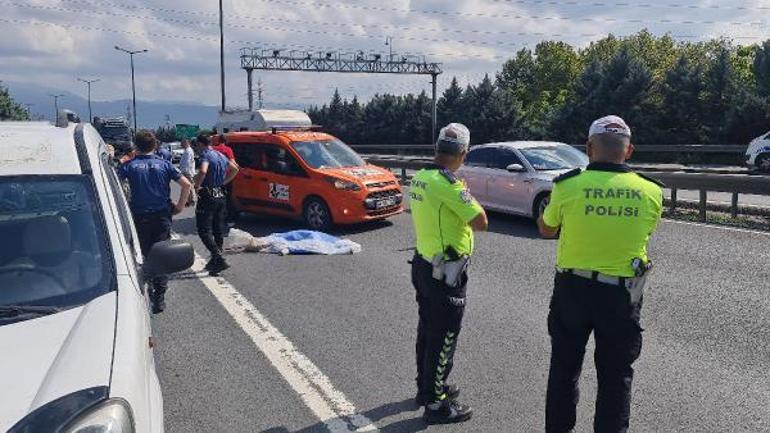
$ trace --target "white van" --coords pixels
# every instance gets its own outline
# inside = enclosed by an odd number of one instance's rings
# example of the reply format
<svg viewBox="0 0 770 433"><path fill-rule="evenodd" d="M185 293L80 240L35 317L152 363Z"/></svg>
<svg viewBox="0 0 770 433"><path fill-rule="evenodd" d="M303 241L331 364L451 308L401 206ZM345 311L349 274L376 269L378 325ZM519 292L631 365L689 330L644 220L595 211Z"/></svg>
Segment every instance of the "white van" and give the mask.
<svg viewBox="0 0 770 433"><path fill-rule="evenodd" d="M90 124L69 124L66 112L62 112L56 126L43 122L0 122L0 305L0 431L9 433L44 432L163 433L163 400L154 362L152 337L145 283L148 277L180 271L192 265L194 254L190 244L164 242L154 245L147 259L143 261L131 215L102 138Z"/></svg>
<svg viewBox="0 0 770 433"><path fill-rule="evenodd" d="M746 152L745 158L746 164L749 168L753 168L762 172L770 172L770 132L758 137L751 141Z"/></svg>
<svg viewBox="0 0 770 433"><path fill-rule="evenodd" d="M273 128L280 128L311 127L312 123L308 115L302 111L292 110L272 110L260 109L262 110L250 111L246 110L238 111L221 112L218 121L215 126L215 132L220 133L247 131L267 131Z"/></svg>

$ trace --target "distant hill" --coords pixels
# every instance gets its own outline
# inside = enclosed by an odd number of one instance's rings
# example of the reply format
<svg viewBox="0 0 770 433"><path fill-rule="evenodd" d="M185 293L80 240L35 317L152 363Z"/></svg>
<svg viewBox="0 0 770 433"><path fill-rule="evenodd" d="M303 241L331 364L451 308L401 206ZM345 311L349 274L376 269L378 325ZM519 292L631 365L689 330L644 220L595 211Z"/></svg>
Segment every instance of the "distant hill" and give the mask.
<svg viewBox="0 0 770 433"><path fill-rule="evenodd" d="M206 128L213 126L217 119L218 107L179 102L154 102L137 100L138 123L139 127L154 128L166 124L166 114L170 117L172 124L180 123L197 124ZM85 120L88 116L88 107L86 99L73 93L56 89L26 84L10 82L2 82L8 87L13 98L21 104L33 104L30 109L33 115L38 114L43 116L47 119L51 119L53 115L53 100L48 94L64 94L65 96L59 99L60 108L67 108L76 112ZM93 115L98 116L125 116L131 103L130 99L124 100L92 102Z"/></svg>

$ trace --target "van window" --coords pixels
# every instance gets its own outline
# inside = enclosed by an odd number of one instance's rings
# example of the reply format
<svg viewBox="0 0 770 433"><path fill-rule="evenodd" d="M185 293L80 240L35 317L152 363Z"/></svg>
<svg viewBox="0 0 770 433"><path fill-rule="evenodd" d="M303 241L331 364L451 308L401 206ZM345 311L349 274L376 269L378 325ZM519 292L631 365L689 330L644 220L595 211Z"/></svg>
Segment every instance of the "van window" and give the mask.
<svg viewBox="0 0 770 433"><path fill-rule="evenodd" d="M235 158L241 166L256 170L265 170L265 165L263 162L263 146L261 145L246 143L231 143L230 146L234 152Z"/></svg>
<svg viewBox="0 0 770 433"><path fill-rule="evenodd" d="M265 160L267 165L266 170L280 174L292 176L307 176L306 174L292 154L285 149L277 146L269 145L264 146ZM281 168L285 163L285 171Z"/></svg>

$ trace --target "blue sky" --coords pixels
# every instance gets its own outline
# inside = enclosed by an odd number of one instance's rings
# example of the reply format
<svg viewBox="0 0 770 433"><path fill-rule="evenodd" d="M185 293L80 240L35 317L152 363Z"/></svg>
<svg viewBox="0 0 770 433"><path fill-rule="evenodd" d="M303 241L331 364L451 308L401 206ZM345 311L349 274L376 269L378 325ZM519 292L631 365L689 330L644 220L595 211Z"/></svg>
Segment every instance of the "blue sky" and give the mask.
<svg viewBox="0 0 770 433"><path fill-rule="evenodd" d="M494 74L506 58L523 47L532 47L544 39L561 39L581 47L611 32L622 36L646 28L657 34L668 32L686 41L721 36L736 38L736 43L751 44L769 35L770 0L745 1L653 0L485 0L452 1L438 0L344 1L322 0L224 0L226 31L225 39L228 105L245 106L246 100L245 72L239 69L238 49L247 45L300 50L339 49L389 52L385 38L392 37L395 53L427 54L429 59L443 64L442 88L454 74L463 83L476 82L486 73ZM128 57L112 49L116 45L137 49L148 48L149 53L137 56L138 98L147 100L182 101L214 105L219 102L217 0L0 0L3 13L0 24L4 37L0 39L0 81L34 83L85 94L85 88L75 77L98 77L102 81L94 85L93 97L102 101L129 97ZM264 83L266 105L276 107L289 103L306 105L325 102L336 87L347 98L357 95L364 100L375 93L429 90L428 78L408 76L348 76L333 74L286 73L270 72L257 75Z"/></svg>

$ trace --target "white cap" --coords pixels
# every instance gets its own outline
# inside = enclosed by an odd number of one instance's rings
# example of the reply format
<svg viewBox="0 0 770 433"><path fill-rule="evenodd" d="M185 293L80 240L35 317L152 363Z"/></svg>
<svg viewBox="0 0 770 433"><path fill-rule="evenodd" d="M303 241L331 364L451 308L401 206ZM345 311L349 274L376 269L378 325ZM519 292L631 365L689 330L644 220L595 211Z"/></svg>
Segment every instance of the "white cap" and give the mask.
<svg viewBox="0 0 770 433"><path fill-rule="evenodd" d="M458 123L451 123L440 130L439 136L436 144L436 148L439 153L456 154L460 154L468 150L470 142L470 132L465 125Z"/></svg>
<svg viewBox="0 0 770 433"><path fill-rule="evenodd" d="M625 136L631 138L631 130L624 120L618 116L614 115L609 115L596 120L591 124L589 131L589 138L595 135L609 133Z"/></svg>

